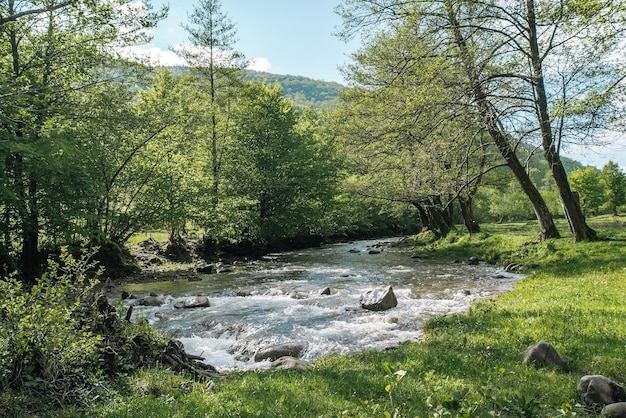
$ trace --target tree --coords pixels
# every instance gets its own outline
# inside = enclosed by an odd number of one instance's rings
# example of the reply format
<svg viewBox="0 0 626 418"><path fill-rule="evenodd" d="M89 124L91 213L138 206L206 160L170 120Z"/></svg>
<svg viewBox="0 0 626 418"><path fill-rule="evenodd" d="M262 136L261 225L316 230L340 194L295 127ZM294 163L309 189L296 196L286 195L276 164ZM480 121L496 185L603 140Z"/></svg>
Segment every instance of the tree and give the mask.
<svg viewBox="0 0 626 418"><path fill-rule="evenodd" d="M334 193L336 178L332 158L332 150L323 138L319 138L315 119L306 113L301 114L291 101L285 98L277 85L271 86L252 81L244 91L233 118L233 124L236 129L228 167L227 195L238 203L240 215L233 214L233 218L246 222L239 225L240 238L247 237L260 242L271 243L280 239L307 236L317 230L323 214L324 202L331 200Z"/></svg>
<svg viewBox="0 0 626 418"><path fill-rule="evenodd" d="M601 173L596 167L589 166L584 169L575 170L569 174L569 180L572 186L572 190L578 195L580 200L582 209L594 215L597 214L598 209L603 205L605 197L604 188L601 179Z"/></svg>
<svg viewBox="0 0 626 418"><path fill-rule="evenodd" d="M190 24L184 26L188 33L192 45L178 50L179 54L186 59L193 70L208 82L208 100L206 113L208 117L209 154L211 163L210 172L212 187L212 206L215 211L219 202L219 188L223 161L224 143L229 134L230 126L230 113L233 87L239 84L241 77L240 70L242 66L240 54L233 49L236 41L236 31L235 26L226 13L221 12L221 0L201 0L189 17Z"/></svg>
<svg viewBox="0 0 626 418"><path fill-rule="evenodd" d="M604 186L606 195L606 203L615 217L618 213L618 207L626 203L626 176L621 168L614 161L609 161L602 169L600 176L600 181Z"/></svg>
<svg viewBox="0 0 626 418"><path fill-rule="evenodd" d="M404 202L415 207L423 227L443 237L454 227L453 201L459 200L464 221L470 233L478 232L480 228L471 210L471 203L488 158L481 133L475 129L471 114L462 110L463 104L458 102L457 80L456 68L443 56L431 57L429 44L416 37L411 25L407 24L378 34L354 56L354 60L345 73L355 87L341 93L343 104L338 113L340 131L345 142L347 158L352 161L359 179L352 188L352 192L390 202Z"/></svg>
<svg viewBox="0 0 626 418"><path fill-rule="evenodd" d="M506 159L509 154L504 139L509 136L529 141L538 140L552 172L574 239L578 241L595 239L595 232L587 225L577 200L571 190L559 151L563 143L589 140L598 130L606 129L620 108L619 95L626 79L623 54L618 53L623 44L626 4L622 1L564 1L560 2L527 0L516 2L492 0L463 1L441 0L411 2L393 1L378 2L353 0L344 2L356 8L357 13L345 6L343 10L349 25L386 17L392 19L413 14L419 14L418 24L424 37L438 37L443 45L454 45L465 67L475 101L485 118L485 126L493 125L492 137ZM510 165L518 179L523 180L516 167ZM498 131L506 135L499 139Z"/></svg>
<svg viewBox="0 0 626 418"><path fill-rule="evenodd" d="M515 152L515 147L511 143L511 137L505 130L503 115L494 102L487 88L492 84L491 75L486 70L490 68L483 65L480 44L473 35L472 26L465 26L459 19L460 11L452 0L415 2L409 3L391 0L382 3L368 0L347 0L337 9L344 19L344 37L349 37L356 31L366 25L374 25L387 24L390 28L404 20L413 26L415 36L419 39L430 39L429 44L434 47L433 54L454 58L464 79L458 81L466 86L467 95L463 103L477 115L480 129L489 135L504 160L513 173L532 204L540 226L540 238L558 237L559 235L545 201L525 171ZM471 6L461 11L471 11Z"/></svg>
<svg viewBox="0 0 626 418"><path fill-rule="evenodd" d="M5 156L3 164L3 181L9 189L1 203L3 209L2 228L5 247L10 247L17 241L22 276L29 286L38 275L40 266L39 249L41 233L48 220L41 218L55 211L53 207L42 207L47 195L52 194L52 190L46 190L48 180L55 177L53 169L58 168L55 159L63 149L74 147L69 138L57 136L63 120L74 114L76 92L94 85L102 76L101 67L116 51L111 47L132 43L145 37L145 28L154 24L165 12L151 13L149 9L138 6L133 2L124 0L115 4L86 1L59 2L15 1L2 2L0 6L0 44L3 50L0 68L1 93L0 110L0 129L3 139L1 146ZM61 206L62 202L46 201ZM143 19L136 20L139 13Z"/></svg>

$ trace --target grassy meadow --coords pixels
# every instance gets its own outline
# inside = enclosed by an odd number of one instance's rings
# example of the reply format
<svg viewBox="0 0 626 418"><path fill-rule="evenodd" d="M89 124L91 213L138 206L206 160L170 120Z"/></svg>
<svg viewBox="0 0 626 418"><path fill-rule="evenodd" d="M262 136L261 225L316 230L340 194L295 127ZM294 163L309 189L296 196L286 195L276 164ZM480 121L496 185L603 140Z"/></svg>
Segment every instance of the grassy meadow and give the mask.
<svg viewBox="0 0 626 418"><path fill-rule="evenodd" d="M522 417L597 416L599 411L579 403L576 390L579 379L586 374L602 374L622 384L626 380L626 219L606 216L591 219L589 224L601 234L602 242L574 244L568 234L566 224L559 225L564 238L536 243L537 230L535 222L483 226L483 232L472 237L459 233L444 240L417 247L416 252L434 258L461 259L474 256L503 265L509 262L537 265L509 293L474 303L466 313L437 318L428 322L422 342L408 343L387 352L368 352L352 356L330 356L319 359L311 370L234 372L222 380L199 382L158 369L144 370L108 387L89 411L63 410L60 416L139 417ZM538 368L521 363L520 353L541 339L551 343L565 360L560 367Z"/></svg>

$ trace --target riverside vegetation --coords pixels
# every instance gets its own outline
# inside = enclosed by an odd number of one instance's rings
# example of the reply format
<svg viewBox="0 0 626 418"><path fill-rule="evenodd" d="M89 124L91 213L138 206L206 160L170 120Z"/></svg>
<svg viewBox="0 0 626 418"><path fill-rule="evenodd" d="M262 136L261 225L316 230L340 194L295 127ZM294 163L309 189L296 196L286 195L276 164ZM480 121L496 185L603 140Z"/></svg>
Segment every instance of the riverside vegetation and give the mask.
<svg viewBox="0 0 626 418"><path fill-rule="evenodd" d="M415 246L418 255L455 260L473 256L502 265L511 262L537 266L508 293L474 303L467 312L433 319L427 323L423 340L382 352L367 352L352 356L331 355L318 360L307 371L283 370L233 372L222 378L200 380L184 374L177 374L155 363L136 368L130 363L123 364L119 373L108 376L99 366L96 343L85 333L67 351L78 350L81 359L91 359L89 364L66 364L63 355L52 356L52 351L39 353L55 360L48 363L51 368L75 367L66 377L78 372L89 373L79 381L68 379L63 386L53 381L43 382L42 377L30 378L26 367L22 374L24 382L22 391L3 390L0 396L0 408L5 416L196 417L212 416L309 417L358 417L381 416L414 417L461 417L498 416L509 417L598 416L599 410L581 403L577 397L576 386L581 376L588 374L602 374L622 384L626 379L626 332L624 328L626 283L626 233L624 217L603 216L590 219L590 224L599 231L602 241L573 244L571 239L553 239L537 242L535 222L484 225L483 232L472 236L453 233L444 240L429 240L427 235L407 238L405 244ZM559 367L537 368L521 363L520 352L542 339L551 343L567 360ZM153 332L144 324L127 326L126 333ZM65 387L65 392L44 395L42 389ZM3 347L2 366L7 367L6 351L15 347ZM60 340L68 334L61 326L56 333Z"/></svg>

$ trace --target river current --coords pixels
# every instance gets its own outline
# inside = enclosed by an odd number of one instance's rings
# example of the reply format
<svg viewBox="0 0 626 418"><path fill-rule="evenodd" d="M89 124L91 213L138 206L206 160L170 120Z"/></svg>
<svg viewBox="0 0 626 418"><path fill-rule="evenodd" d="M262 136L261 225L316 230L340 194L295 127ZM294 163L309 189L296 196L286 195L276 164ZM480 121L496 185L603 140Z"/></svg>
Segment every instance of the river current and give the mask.
<svg viewBox="0 0 626 418"><path fill-rule="evenodd" d="M371 349L382 349L420 338L425 320L433 317L466 310L472 300L508 291L519 276L488 265L471 266L464 263L442 262L412 258L409 251L379 245L381 241L360 241L272 255L229 272L203 276L203 280L198 282L177 281L126 285L125 289L139 296L154 292L164 296L166 303L159 307L134 306L133 320L145 319L168 335L181 341L187 352L204 357L206 362L221 370L268 368L270 362L254 362L255 351L279 344L307 344L301 358L306 361L313 361L323 355L331 353L348 354ZM360 296L370 290L391 285L398 301L398 307L382 312L374 312L360 308ZM174 303L199 294L208 296L212 306L206 308L176 309ZM321 295L325 288L330 288L330 295ZM380 254L369 254L374 249L381 250Z"/></svg>

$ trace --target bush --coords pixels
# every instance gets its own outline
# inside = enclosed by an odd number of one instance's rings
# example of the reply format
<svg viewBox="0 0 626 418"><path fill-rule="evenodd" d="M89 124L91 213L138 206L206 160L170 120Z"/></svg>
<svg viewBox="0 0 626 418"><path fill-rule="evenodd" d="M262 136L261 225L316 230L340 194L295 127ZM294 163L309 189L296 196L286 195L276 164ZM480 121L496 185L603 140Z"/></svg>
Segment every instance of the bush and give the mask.
<svg viewBox="0 0 626 418"><path fill-rule="evenodd" d="M96 266L89 261L90 255L75 260L64 247L58 261L48 261L48 270L28 293L17 279L11 278L0 282L0 315L3 325L0 329L0 389L28 391L34 394L48 394L58 398L59 403L74 402L79 394L75 387L85 384L89 371L97 368L97 346L99 339L90 332L81 314L85 302L96 283L101 270L87 278L87 274Z"/></svg>

